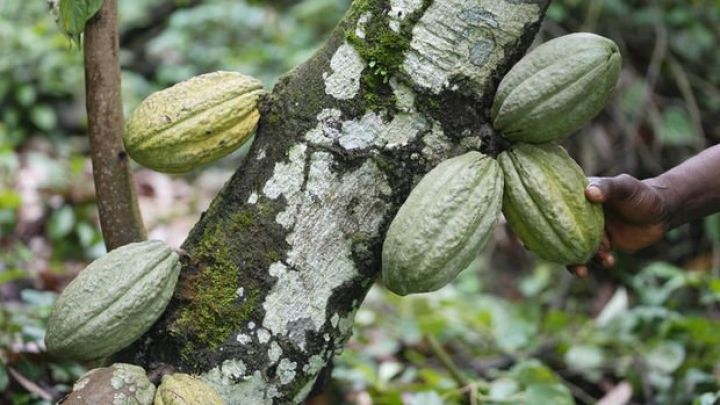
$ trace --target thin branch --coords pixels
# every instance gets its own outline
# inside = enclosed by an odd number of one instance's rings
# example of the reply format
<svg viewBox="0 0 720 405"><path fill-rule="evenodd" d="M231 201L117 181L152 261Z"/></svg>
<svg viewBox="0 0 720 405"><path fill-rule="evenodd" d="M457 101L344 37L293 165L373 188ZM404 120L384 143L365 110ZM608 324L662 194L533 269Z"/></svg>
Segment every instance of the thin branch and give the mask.
<svg viewBox="0 0 720 405"><path fill-rule="evenodd" d="M102 231L106 246L110 250L129 243L145 239L146 235L141 216L127 156L122 143L123 125L123 118L117 25L117 0L105 0L103 7L96 17L86 26L84 43L85 57L86 103L94 179Z"/></svg>
<svg viewBox="0 0 720 405"><path fill-rule="evenodd" d="M699 147L702 148L705 146L705 139L706 137L702 125L701 113L691 85L687 75L680 64L672 55L668 55L667 60L669 64L670 70L681 93L686 103L697 136L696 139L699 139Z"/></svg>
<svg viewBox="0 0 720 405"><path fill-rule="evenodd" d="M460 387L470 386L471 382L468 378L465 377L453 361L434 336L430 334L426 334L426 339L432 351L438 358L443 365Z"/></svg>

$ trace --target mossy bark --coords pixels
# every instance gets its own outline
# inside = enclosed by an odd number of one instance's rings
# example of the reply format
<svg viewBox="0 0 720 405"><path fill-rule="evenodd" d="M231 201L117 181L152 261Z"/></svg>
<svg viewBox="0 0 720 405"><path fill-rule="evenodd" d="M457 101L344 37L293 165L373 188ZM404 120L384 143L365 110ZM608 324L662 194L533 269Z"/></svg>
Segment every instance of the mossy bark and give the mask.
<svg viewBox="0 0 720 405"><path fill-rule="evenodd" d="M379 272L381 246L387 226L417 180L440 161L475 148L495 156L505 145L486 123L491 100L499 79L530 45L547 6L547 1L497 0L356 0L329 40L311 59L282 78L264 102L256 139L249 156L207 210L182 247L187 252L178 289L163 318L126 354L149 369L171 368L201 375L230 403L296 403L304 399L324 365L350 338L354 314Z"/></svg>

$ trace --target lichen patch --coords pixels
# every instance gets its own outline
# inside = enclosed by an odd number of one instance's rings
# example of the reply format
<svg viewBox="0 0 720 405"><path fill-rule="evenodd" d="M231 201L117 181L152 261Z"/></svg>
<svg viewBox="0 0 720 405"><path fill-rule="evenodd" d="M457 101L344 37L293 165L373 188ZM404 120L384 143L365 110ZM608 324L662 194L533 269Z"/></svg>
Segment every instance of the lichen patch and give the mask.
<svg viewBox="0 0 720 405"><path fill-rule="evenodd" d="M277 221L285 226L289 224L293 226L285 241L292 247L287 253L287 262L274 262L269 269L269 274L278 279L262 305L266 313L262 326L272 334L285 336L300 349L304 348L306 331L319 332L326 322L325 315L328 301L335 289L359 276L352 257L352 237L366 239L378 236L381 223L388 206L382 197L391 194L391 189L381 170L369 160L356 170L341 175L335 172L333 155L328 152L314 152L310 158L306 184L303 191L295 188L285 188L288 192L282 194L287 202L286 209L277 215ZM359 189L365 190L361 196L355 193Z"/></svg>
<svg viewBox="0 0 720 405"><path fill-rule="evenodd" d="M331 74L324 73L325 88L325 92L337 99L342 100L352 99L357 95L360 89L360 79L362 72L365 68L365 63L360 55L353 46L346 42L337 49L330 62Z"/></svg>
<svg viewBox="0 0 720 405"><path fill-rule="evenodd" d="M506 57L506 51L513 48L524 31L526 25L538 21L540 5L528 2L510 2L502 0L448 0L433 2L413 29L413 35L409 49L406 53L402 70L418 85L436 94L447 88L452 88L450 78L463 77L469 80L470 86L478 95L482 94L489 84L493 74Z"/></svg>
<svg viewBox="0 0 720 405"><path fill-rule="evenodd" d="M390 29L396 32L399 32L401 27L401 22L409 15L419 9L423 5L423 0L390 0L390 8L388 12L389 24Z"/></svg>
<svg viewBox="0 0 720 405"><path fill-rule="evenodd" d="M295 377L296 373L297 363L289 360L287 358L283 358L279 363L277 369L281 384L284 385L292 382Z"/></svg>

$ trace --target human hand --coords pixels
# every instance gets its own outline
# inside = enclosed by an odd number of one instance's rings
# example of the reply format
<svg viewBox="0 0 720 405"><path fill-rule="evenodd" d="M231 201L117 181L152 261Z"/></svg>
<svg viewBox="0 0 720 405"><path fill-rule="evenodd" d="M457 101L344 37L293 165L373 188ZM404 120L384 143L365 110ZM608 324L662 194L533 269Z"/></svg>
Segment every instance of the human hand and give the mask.
<svg viewBox="0 0 720 405"><path fill-rule="evenodd" d="M590 202L603 204L605 219L605 234L598 250L593 260L605 267L611 267L615 263L611 250L634 251L649 246L660 239L668 228L669 204L665 193L666 188L653 179L641 181L632 176L625 174L613 177L597 177L589 179L589 184L585 190L586 197ZM587 265L568 266L570 272L581 277L587 276L588 270Z"/></svg>

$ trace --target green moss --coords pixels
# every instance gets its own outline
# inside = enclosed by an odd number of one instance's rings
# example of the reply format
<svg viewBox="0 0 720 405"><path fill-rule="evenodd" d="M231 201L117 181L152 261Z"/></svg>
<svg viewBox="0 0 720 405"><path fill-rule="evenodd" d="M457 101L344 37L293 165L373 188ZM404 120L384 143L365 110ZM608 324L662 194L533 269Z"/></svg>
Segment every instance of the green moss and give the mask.
<svg viewBox="0 0 720 405"><path fill-rule="evenodd" d="M424 0L423 5L420 9L409 15L402 22L398 33L390 29L387 12L390 8L389 0L356 0L353 5L353 9L350 19L352 23L346 34L346 38L355 48L367 64L367 68L363 72L361 79L366 107L376 111L383 109L392 110L396 102L394 94L388 83L390 78L400 69L404 59L404 53L409 47L412 36L412 28L430 4L432 0ZM372 16L365 26L365 39L358 37L355 32L355 27L360 16L369 12Z"/></svg>
<svg viewBox="0 0 720 405"><path fill-rule="evenodd" d="M244 296L240 300L236 294L238 279L238 267L236 257L227 246L227 237L222 225L218 224L213 228L205 230L200 243L190 251L191 260L198 266L198 274L191 276L183 295L192 300L179 313L170 330L183 336L187 342L180 354L186 359L193 358L195 350L201 348L214 349L227 340L232 332L239 330L246 321L258 303L259 294L253 285L244 286ZM233 219L231 226L248 226L247 222L253 219L239 213Z"/></svg>
<svg viewBox="0 0 720 405"><path fill-rule="evenodd" d="M266 256L270 262L274 262L272 263L279 261L281 257L279 253L277 251L273 250L269 250L266 252Z"/></svg>
<svg viewBox="0 0 720 405"><path fill-rule="evenodd" d="M253 225L254 225L255 221L253 214L245 211L237 214L233 216L230 222L233 230L236 231L241 231L248 228Z"/></svg>

